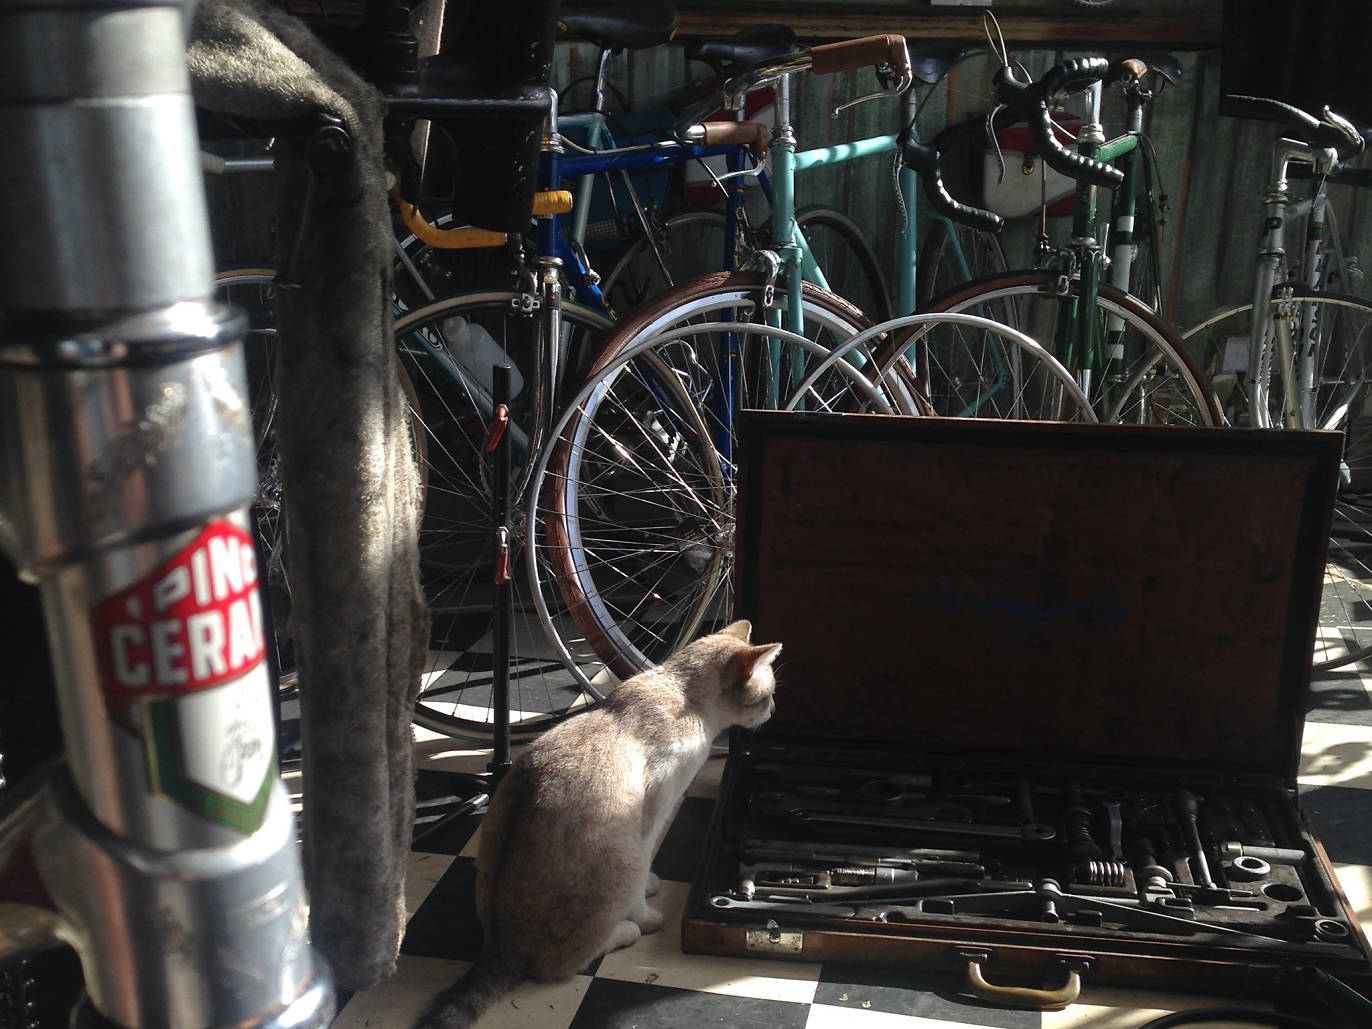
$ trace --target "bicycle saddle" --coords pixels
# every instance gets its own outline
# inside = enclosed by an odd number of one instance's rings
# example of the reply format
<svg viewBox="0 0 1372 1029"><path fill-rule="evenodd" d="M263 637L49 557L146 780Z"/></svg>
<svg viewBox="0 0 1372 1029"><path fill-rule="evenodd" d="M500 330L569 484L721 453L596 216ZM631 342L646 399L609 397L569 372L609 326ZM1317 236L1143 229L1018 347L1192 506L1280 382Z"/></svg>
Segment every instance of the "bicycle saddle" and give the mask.
<svg viewBox="0 0 1372 1029"><path fill-rule="evenodd" d="M940 42L914 44L907 40L910 58L911 72L915 79L927 85L933 85L945 77L950 69L969 54L968 48L958 43Z"/></svg>
<svg viewBox="0 0 1372 1029"><path fill-rule="evenodd" d="M728 39L711 39L694 41L688 44L685 51L688 60L698 60L708 64L720 75L733 75L752 68L763 61L789 53L795 48L796 38L793 30L781 24L767 24L747 27Z"/></svg>
<svg viewBox="0 0 1372 1029"><path fill-rule="evenodd" d="M666 0L643 0L633 5L595 6L578 6L573 10L563 9L558 22L559 32L563 37L588 41L603 49L640 49L659 45L670 41L676 29L677 13L674 5Z"/></svg>

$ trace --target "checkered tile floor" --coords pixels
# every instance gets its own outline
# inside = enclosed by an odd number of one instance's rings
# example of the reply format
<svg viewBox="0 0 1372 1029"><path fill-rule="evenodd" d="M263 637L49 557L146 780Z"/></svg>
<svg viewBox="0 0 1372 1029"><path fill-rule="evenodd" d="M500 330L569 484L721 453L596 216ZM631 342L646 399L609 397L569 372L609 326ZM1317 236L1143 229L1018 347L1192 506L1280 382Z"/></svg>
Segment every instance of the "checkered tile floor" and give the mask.
<svg viewBox="0 0 1372 1029"><path fill-rule="evenodd" d="M722 759L712 760L695 783L655 865L664 885L657 902L669 918L663 930L600 960L587 973L562 985L525 987L486 1013L480 1029L693 1029L712 1025L761 1029L948 1029L959 1026L1029 1029L1090 1026L1102 1029L1131 1029L1165 1013L1195 1007L1237 1003L1271 1012L1272 1005L1252 1000L1086 988L1081 1001L1061 1013L1036 1013L992 1008L960 992L960 983L927 974L924 970L708 957L680 953L680 918L717 790ZM411 857L408 888L410 918L397 974L379 987L347 998L334 1025L340 1029L407 1027L433 993L450 982L474 959L480 944L471 891L480 819L466 818L423 840ZM1326 673L1315 682L1307 724L1300 780L1302 804L1324 842L1349 899L1363 920L1372 924L1372 822L1368 817L1372 786L1372 671L1354 669ZM487 755L453 751L451 741L432 739L417 743L417 760L423 768L480 771ZM1324 1020L1330 1027L1341 1024L1312 1001L1293 1013ZM420 795L443 793L444 776L421 775ZM1216 1026L1244 1026L1242 1022L1211 1022Z"/></svg>

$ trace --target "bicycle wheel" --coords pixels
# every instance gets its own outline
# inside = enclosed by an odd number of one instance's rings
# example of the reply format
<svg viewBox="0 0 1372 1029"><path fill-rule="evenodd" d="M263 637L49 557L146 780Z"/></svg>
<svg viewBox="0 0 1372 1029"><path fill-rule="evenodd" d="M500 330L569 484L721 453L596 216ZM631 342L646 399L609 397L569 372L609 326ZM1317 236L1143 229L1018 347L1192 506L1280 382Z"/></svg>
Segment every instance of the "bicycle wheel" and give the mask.
<svg viewBox="0 0 1372 1029"><path fill-rule="evenodd" d="M660 660L693 637L730 619L734 480L732 412L743 406L764 406L778 379L788 383L812 361L867 325L863 315L845 301L807 284L803 298L804 337L766 326L760 275L720 274L675 289L616 329L585 388L564 414L560 430L529 486L529 575L538 582L537 601L546 607L545 628L571 664L586 670L602 664L594 683L602 690ZM816 407L839 402L864 374L846 363L809 395ZM772 341L783 341L779 363Z"/></svg>
<svg viewBox="0 0 1372 1029"><path fill-rule="evenodd" d="M714 210L681 211L668 217L661 224L661 238L655 240L641 233L622 249L601 284L602 292L614 311L623 316L647 303L671 286L690 281L723 268L726 224L725 214Z"/></svg>
<svg viewBox="0 0 1372 1029"><path fill-rule="evenodd" d="M811 207L797 213L797 222L809 248L824 278L829 291L851 302L876 323L889 319L893 312L892 299L879 263L871 247L856 224L844 214L832 209Z"/></svg>
<svg viewBox="0 0 1372 1029"><path fill-rule="evenodd" d="M513 484L522 482L529 462L536 387L524 377L535 375L531 318L515 310L516 292L494 291L446 299L411 312L396 322L396 349L417 390L416 420L427 451L425 506L419 541L422 582L433 619L429 649L414 721L433 731L474 740L490 740L494 719L492 704L495 542L491 521L493 481L486 447L493 415L490 364L505 358L518 370L509 407ZM567 668L548 644L536 619L527 580L519 573L525 538L521 525L512 526L510 570L515 612L512 629L510 677L511 737L527 738L598 698L584 687L588 676ZM575 304L564 304L560 345L564 354L596 353L611 323L603 315Z"/></svg>
<svg viewBox="0 0 1372 1029"><path fill-rule="evenodd" d="M923 310L931 300L967 282L1006 272L1007 266L999 240L992 234L940 218L934 220L927 233L918 255L916 292L918 309Z"/></svg>
<svg viewBox="0 0 1372 1029"><path fill-rule="evenodd" d="M1341 480L1329 542L1315 667L1331 669L1367 657L1372 643L1372 422L1368 416L1368 349L1372 344L1372 304L1355 297L1295 290L1290 301L1273 302L1260 346L1272 357L1265 364L1273 371L1263 389L1254 390L1249 380L1252 304L1221 310L1187 331L1184 337L1213 371L1231 424L1261 427L1282 426L1285 370L1276 356L1278 325L1299 345L1313 346L1320 379L1310 382L1305 405L1298 404L1299 421L1313 428L1344 430L1344 449ZM1261 397L1258 411L1253 408L1254 396Z"/></svg>
<svg viewBox="0 0 1372 1029"><path fill-rule="evenodd" d="M1308 428L1339 429L1345 425L1357 399L1365 392L1369 369L1368 349L1372 344L1372 304L1358 297L1292 288L1287 299L1272 301L1258 346L1264 358L1259 362L1261 382L1251 380L1248 356L1252 347L1252 304L1239 305L1217 311L1182 334L1184 340L1223 390L1224 408L1231 424L1257 428L1278 427L1291 424L1282 411L1288 377L1304 398L1298 401L1299 411L1294 421ZM1312 354L1310 382L1302 382L1299 372L1289 376L1279 356L1278 330L1292 341L1292 360L1303 350Z"/></svg>
<svg viewBox="0 0 1372 1029"><path fill-rule="evenodd" d="M276 272L267 266L227 269L216 274L216 297L239 307L248 315L248 330L243 343L257 467L257 484L252 506L262 565L259 578L264 588L262 601L268 612L273 630L278 686L284 691L293 691L298 682L291 629L291 591L282 503L286 488L276 441L278 401L274 383L277 339L272 303ZM397 367L401 385L411 407L417 402L413 386L402 365ZM423 488L425 461L425 441L412 432Z"/></svg>
<svg viewBox="0 0 1372 1029"><path fill-rule="evenodd" d="M912 380L914 376L905 355L920 350L925 334L940 328L957 327L971 329L998 340L1007 353L1015 355L1015 363L1025 377L1055 382L1053 388L1060 398L1056 406L1058 420L1094 423L1098 421L1087 398L1071 373L1036 341L1004 323L965 313L923 313L905 316L874 326L838 346L814 366L788 400L785 410L794 410L810 398L813 384L823 378L834 366L845 362L852 351L867 348L873 337L888 333L902 341L890 349L879 366L856 385L873 394L872 399L880 403L904 394L898 384ZM916 404L928 405L923 397L916 394Z"/></svg>
<svg viewBox="0 0 1372 1029"><path fill-rule="evenodd" d="M224 270L216 275L216 298L240 307L248 317L248 330L243 341L249 403L252 415L258 481L251 508L260 545L262 604L267 607L273 630L278 684L282 690L293 690L298 681L290 629L290 587L284 556L285 542L282 515L283 482L275 439L277 399L274 383L276 335L272 306L275 271L264 266Z"/></svg>
<svg viewBox="0 0 1372 1029"><path fill-rule="evenodd" d="M974 282L934 300L926 313L985 313L1002 303L1010 310L998 318L1039 341L1072 370L1101 422L1161 425L1218 425L1222 421L1215 396L1185 344L1161 319L1138 300L1107 285L1100 285L1094 311L1079 318L1080 282L1051 271L1014 272ZM929 398L939 412L971 416L1060 418L1062 397L1046 376L1027 373L1010 362L1002 347L990 343L984 336L950 325L930 330L928 368L918 376L922 385L927 377ZM1073 338L1084 328L1091 332L1090 341ZM1110 357L1105 370L1096 367L1102 353ZM1062 339L1069 340L1069 353L1059 349Z"/></svg>

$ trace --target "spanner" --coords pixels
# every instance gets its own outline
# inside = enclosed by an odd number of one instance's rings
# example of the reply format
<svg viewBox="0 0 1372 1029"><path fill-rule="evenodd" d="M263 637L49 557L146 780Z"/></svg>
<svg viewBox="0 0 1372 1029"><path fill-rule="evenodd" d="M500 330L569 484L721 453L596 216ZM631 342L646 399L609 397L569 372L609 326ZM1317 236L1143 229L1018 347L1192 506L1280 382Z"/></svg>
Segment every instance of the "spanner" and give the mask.
<svg viewBox="0 0 1372 1029"><path fill-rule="evenodd" d="M887 816L865 815L851 815L800 810L791 813L793 820L812 827L840 826L862 828L902 830L906 831L1044 842L1055 838L1056 832L1051 826L1041 823L1030 823L1023 825L997 825L905 819Z"/></svg>
<svg viewBox="0 0 1372 1029"><path fill-rule="evenodd" d="M717 894L710 897L709 902L712 907L720 909L738 909L771 913L796 914L843 918L853 918L857 910L851 906L821 903L817 904L802 900L792 901L774 901L742 900L726 894Z"/></svg>

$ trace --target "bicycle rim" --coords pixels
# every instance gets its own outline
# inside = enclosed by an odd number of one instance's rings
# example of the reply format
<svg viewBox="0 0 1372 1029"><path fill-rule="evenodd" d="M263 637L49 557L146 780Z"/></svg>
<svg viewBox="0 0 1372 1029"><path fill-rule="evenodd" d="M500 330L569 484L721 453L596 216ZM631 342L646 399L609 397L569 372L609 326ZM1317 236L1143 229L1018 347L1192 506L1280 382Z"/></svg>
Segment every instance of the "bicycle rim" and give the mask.
<svg viewBox="0 0 1372 1029"><path fill-rule="evenodd" d="M1074 316L1080 302L1080 284L1050 271L1011 273L974 282L932 301L927 313L979 313L1015 327L1038 341L1072 371L1100 421L1126 424L1208 426L1221 424L1221 416L1213 392L1182 340L1151 310L1134 298L1102 283L1092 312L1086 317ZM1020 376L994 348L987 352L980 338L968 338L957 328L930 332L932 375L931 401L946 394L966 401L966 415L1005 417L1058 418L1061 398L1041 376ZM940 368L969 370L954 378ZM1075 338L1083 328L1091 332L1091 341ZM1069 339L1069 353L1062 353L1062 339ZM939 387L940 374L951 385Z"/></svg>
<svg viewBox="0 0 1372 1029"><path fill-rule="evenodd" d="M422 582L433 619L430 643L414 720L434 732L487 742L493 730L493 637L495 545L491 522L492 478L486 446L491 424L490 359L503 356L519 371L511 400L512 482L519 483L529 462L533 394L532 323L512 306L518 295L506 290L450 298L412 312L396 323L397 350L416 388L415 421L427 445L425 506L419 541ZM585 687L588 677L568 668L550 647L536 616L528 582L520 572L525 536L518 519L512 518L510 568L515 614L511 631L510 702L512 738L527 738L598 698ZM608 319L577 304L563 306L562 346L570 353L595 353L610 324Z"/></svg>
<svg viewBox="0 0 1372 1029"><path fill-rule="evenodd" d="M579 664L594 653L606 666L607 685L652 665L695 636L726 623L730 617L734 479L732 411L746 405L767 406L762 379L770 378L769 331L742 328L763 315L760 276L728 273L677 288L614 334L577 406L565 413L563 428L530 486L531 572L550 611L559 607L571 614L578 633L559 636L558 644ZM781 347L780 379L805 368L795 349L816 357L866 324L860 313L840 299L808 286L805 295L806 339ZM647 528L624 513L641 513L647 496L660 520ZM735 363L715 359L730 342L738 349ZM827 402L834 402L834 381L856 373L850 368L831 377ZM621 369L615 364L646 345L650 350ZM665 403L680 389L691 410Z"/></svg>
<svg viewBox="0 0 1372 1029"><path fill-rule="evenodd" d="M1272 317L1286 319L1292 340L1314 347L1315 356L1306 405L1298 405L1301 420L1309 419L1312 428L1344 431L1342 471L1329 542L1315 659L1316 668L1330 669L1368 658L1367 648L1372 645L1372 421L1368 413L1368 349L1372 344L1372 304L1355 297L1297 290L1289 303L1273 304ZM1212 362L1231 423L1239 425L1281 425L1286 371L1274 359L1265 363L1278 371L1266 388L1263 417L1254 418L1253 395L1248 376L1252 305L1244 305L1216 313L1186 333L1187 341ZM1275 333L1269 322L1261 346L1276 353Z"/></svg>
<svg viewBox="0 0 1372 1029"><path fill-rule="evenodd" d="M916 295L919 310L923 310L932 299L971 281L1007 272L1007 266L999 240L992 234L937 218L930 227L918 257Z"/></svg>
<svg viewBox="0 0 1372 1029"><path fill-rule="evenodd" d="M893 306L890 293L879 263L870 245L854 222L841 212L826 208L807 208L797 214L797 223L814 258L825 279L828 290L852 303L874 321L884 321L891 317Z"/></svg>
<svg viewBox="0 0 1372 1029"><path fill-rule="evenodd" d="M239 306L248 316L248 330L242 343L248 379L248 398L253 421L257 476L252 512L260 546L262 603L267 607L273 630L278 687L283 691L292 692L299 681L288 622L291 608L290 586L285 561L285 540L282 516L283 482L276 443L277 397L274 385L276 334L272 305L275 271L264 266L225 270L216 275L216 298Z"/></svg>
<svg viewBox="0 0 1372 1029"><path fill-rule="evenodd" d="M641 233L624 248L601 284L602 291L614 311L623 316L649 302L666 289L720 270L724 267L725 215L717 210L682 211L663 220L661 239L656 241Z"/></svg>
<svg viewBox="0 0 1372 1029"><path fill-rule="evenodd" d="M252 506L261 559L260 581L264 584L263 602L272 624L278 685L283 693L293 693L298 684L291 626L292 599L283 507L286 485L276 441L278 399L275 384L277 334L272 306L276 272L269 267L228 269L216 274L216 296L241 307L249 317L249 328L244 340L244 354L253 424L257 471L257 484ZM416 399L413 385L402 364L396 367L401 387L412 409ZM424 486L424 440L411 424L411 434Z"/></svg>

